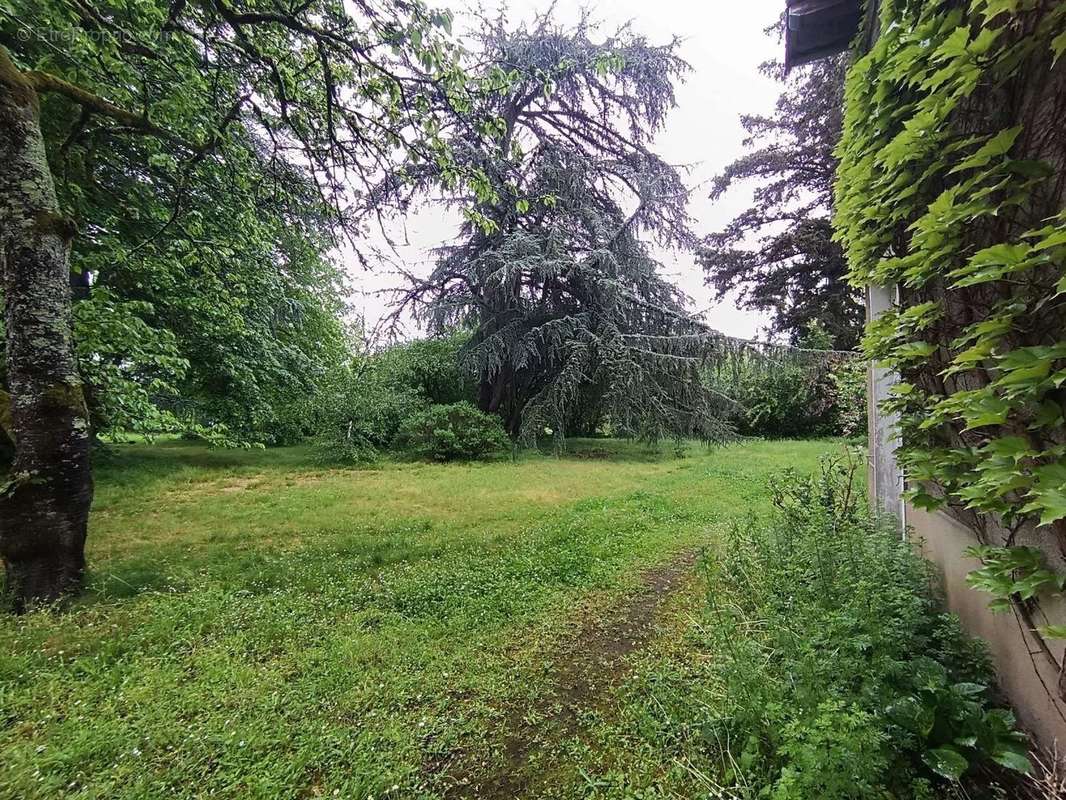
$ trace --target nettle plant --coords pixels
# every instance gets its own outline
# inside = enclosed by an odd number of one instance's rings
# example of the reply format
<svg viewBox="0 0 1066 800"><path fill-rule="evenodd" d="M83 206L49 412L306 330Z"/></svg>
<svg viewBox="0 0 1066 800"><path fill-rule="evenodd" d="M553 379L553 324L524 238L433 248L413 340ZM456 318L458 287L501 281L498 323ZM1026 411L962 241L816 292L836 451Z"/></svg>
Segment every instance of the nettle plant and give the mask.
<svg viewBox="0 0 1066 800"><path fill-rule="evenodd" d="M846 250L853 283L898 287L898 306L869 325L864 344L867 355L894 369L901 377L884 409L899 412L903 444L897 455L908 477L909 499L919 507L947 507L979 529L985 546L972 552L986 563L971 582L996 593L1007 607L1029 613L1038 594L1063 590L1063 579L1050 570L1041 550L1015 547L1023 533L1054 542L1066 553L1066 211L1066 4L1052 0L978 0L930 3L917 0L883 0L879 39L849 72L836 197L838 238ZM1044 636L1062 635L1061 628L1047 627Z"/></svg>

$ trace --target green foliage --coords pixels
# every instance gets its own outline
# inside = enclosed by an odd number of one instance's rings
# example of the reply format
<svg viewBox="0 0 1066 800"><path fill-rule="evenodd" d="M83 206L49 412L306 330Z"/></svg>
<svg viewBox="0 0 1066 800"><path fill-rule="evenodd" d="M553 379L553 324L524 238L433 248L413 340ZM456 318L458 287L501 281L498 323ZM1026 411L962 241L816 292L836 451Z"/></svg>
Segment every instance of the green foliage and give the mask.
<svg viewBox="0 0 1066 800"><path fill-rule="evenodd" d="M415 412L404 420L395 439L396 448L420 459L441 462L461 460L474 460L497 454L511 444L498 417L484 413L467 401L448 405L433 405L423 410Z"/></svg>
<svg viewBox="0 0 1066 800"><path fill-rule="evenodd" d="M866 387L865 364L860 358L838 353L829 354L798 351L791 353L748 354L706 371L706 379L713 389L734 401L729 417L739 434L776 438L839 435L851 437L866 435ZM818 321L811 324L811 330L798 343L805 349L823 350L831 346L830 336Z"/></svg>
<svg viewBox="0 0 1066 800"><path fill-rule="evenodd" d="M835 423L835 433L850 438L865 438L867 431L868 399L867 395L868 383L868 364L860 358L834 359L828 366L830 385L831 405L834 411Z"/></svg>
<svg viewBox="0 0 1066 800"><path fill-rule="evenodd" d="M928 566L893 529L868 520L855 473L860 456L824 461L820 475L803 479L789 473L775 485L774 503L778 511L771 523L736 528L719 555L709 563L709 641L721 662L712 668L731 707L715 725L717 741L745 743L742 775L753 796L792 800L874 797L927 798L937 783L967 779L978 765L994 762L1013 770L1027 771L1026 742L1008 711L992 707L992 672L979 646L965 638L956 619L939 611L937 599L931 593Z"/></svg>
<svg viewBox="0 0 1066 800"><path fill-rule="evenodd" d="M729 415L739 434L777 438L830 435L835 430L827 373L816 365L796 363L764 363L760 358L742 359L738 364L728 364L710 374L709 380L714 388L736 402Z"/></svg>
<svg viewBox="0 0 1066 800"><path fill-rule="evenodd" d="M175 385L185 377L190 362L180 356L175 338L169 330L153 328L143 320L155 310L145 301L121 301L105 288L94 288L88 298L76 304L74 312L75 347L80 372L85 383L93 427L100 435L127 432L156 432L177 429L180 423L172 414L160 408L160 397L173 397L177 391Z"/></svg>
<svg viewBox="0 0 1066 800"><path fill-rule="evenodd" d="M654 46L628 26L603 34L587 14L564 26L547 13L524 25L512 25L503 13L484 22L476 36L481 78L509 75L505 89L473 100L449 141L458 162L474 166L492 158L492 169L456 245L441 249L433 275L413 285L407 298L438 332L466 326L474 332L462 358L477 381L477 405L500 416L510 437L532 441L547 427L561 437L603 422L619 434L654 439L693 436L722 441L732 433L721 418L722 403L699 382L699 368L741 347L689 316L686 297L662 275L653 244L689 249L694 243L686 210L688 195L680 170L656 155L652 142L674 104L675 87L687 70L674 41ZM404 197L441 193L453 205L464 197L440 170L412 164L412 181L391 188Z"/></svg>
<svg viewBox="0 0 1066 800"><path fill-rule="evenodd" d="M372 368L358 374L347 370L340 376L341 388L330 396L337 405L327 413L326 429L319 439L321 455L324 461L354 464L373 461L390 446L404 420L413 412L425 407L426 401L408 388L391 386Z"/></svg>
<svg viewBox="0 0 1066 800"><path fill-rule="evenodd" d="M1066 576L1056 574L1048 569L1046 558L1042 551L1031 547L1001 547L981 546L969 548L966 555L982 561L983 566L969 574L966 581L972 586L992 594L995 598L989 606L995 611L1003 612L1010 609L1013 601L1029 601L1045 593L1061 593L1066 587Z"/></svg>
<svg viewBox="0 0 1066 800"><path fill-rule="evenodd" d="M460 106L478 86L460 70L458 49L450 37L451 16L420 4L373 0L350 7L323 0L282 8L241 0L192 4L164 0L80 2L14 0L0 7L0 32L15 64L50 79L41 91L41 125L62 210L79 228L70 256L74 272L92 276L93 293L76 313L75 336L94 420L101 431L170 429L177 418L183 426L229 431L219 438L276 444L298 440L316 426L314 397L324 388L325 376L349 357L340 322L345 291L341 271L328 259L346 233L358 236L365 215L388 213L386 198L372 189L408 155L450 169L458 185L483 183L479 168L456 167L440 134L443 116L430 99Z"/></svg>
<svg viewBox="0 0 1066 800"><path fill-rule="evenodd" d="M471 399L470 381L464 377L459 368L459 351L469 336L461 333L445 337L395 345L380 352L363 356L329 375L330 385L317 396L321 426L317 431L324 460L351 463L372 461L384 450L390 448L405 419L435 404L450 404Z"/></svg>
<svg viewBox="0 0 1066 800"><path fill-rule="evenodd" d="M1016 0L977 0L948 4L887 0L881 3L881 34L869 53L856 62L847 79L845 123L836 193L838 234L856 284L898 285L900 303L870 326L863 344L868 355L900 373L885 411L899 412L903 446L896 453L907 475L911 501L926 507L962 508L986 514L1004 527L1048 526L1066 542L1066 479L1062 389L1066 381L1066 306L1061 301L1066 282L1066 224L1061 188L1066 128L1045 113L1066 97L1061 62L1055 63L1066 31L1066 4ZM988 572L978 584L991 587Z"/></svg>
<svg viewBox="0 0 1066 800"><path fill-rule="evenodd" d="M472 399L471 379L459 368L460 353L471 337L465 332L458 332L441 337L418 340L393 346L372 357L374 367L386 383L400 390L412 391L431 404L451 404Z"/></svg>

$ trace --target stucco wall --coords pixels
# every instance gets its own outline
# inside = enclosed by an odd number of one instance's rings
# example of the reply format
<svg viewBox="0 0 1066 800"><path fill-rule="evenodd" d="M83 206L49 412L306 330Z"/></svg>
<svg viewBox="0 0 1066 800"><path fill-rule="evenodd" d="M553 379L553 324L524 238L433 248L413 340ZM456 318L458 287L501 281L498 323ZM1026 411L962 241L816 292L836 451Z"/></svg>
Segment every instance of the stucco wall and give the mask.
<svg viewBox="0 0 1066 800"><path fill-rule="evenodd" d="M907 506L906 519L913 530L915 543L941 574L948 607L959 616L967 631L987 642L996 666L1000 685L1014 707L1022 724L1046 747L1051 749L1056 740L1060 743L1059 753L1066 749L1066 704L1058 699L1057 686L1061 678L1039 652L1035 642L1014 614L993 614L988 610L989 594L970 588L966 583L966 574L980 566L979 562L964 555L965 549L977 543L972 531L944 513L932 513ZM1040 607L1053 624L1066 624L1066 604L1062 601L1043 598ZM1061 661L1066 642L1049 642L1054 653Z"/></svg>

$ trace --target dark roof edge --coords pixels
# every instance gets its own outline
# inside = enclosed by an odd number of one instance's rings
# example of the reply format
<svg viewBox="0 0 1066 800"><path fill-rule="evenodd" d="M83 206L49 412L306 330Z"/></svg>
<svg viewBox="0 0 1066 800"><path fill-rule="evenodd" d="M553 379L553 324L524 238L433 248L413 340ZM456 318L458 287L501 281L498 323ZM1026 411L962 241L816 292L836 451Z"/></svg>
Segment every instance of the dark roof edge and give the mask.
<svg viewBox="0 0 1066 800"><path fill-rule="evenodd" d="M857 50L860 55L870 51L879 34L880 0L785 0L785 68L787 72L794 68L851 49ZM847 18L846 8L850 5L854 8L853 15L849 21L844 23L851 30L850 35L838 25ZM803 26L794 28L791 10L797 8L797 24ZM803 18L811 15L806 23Z"/></svg>

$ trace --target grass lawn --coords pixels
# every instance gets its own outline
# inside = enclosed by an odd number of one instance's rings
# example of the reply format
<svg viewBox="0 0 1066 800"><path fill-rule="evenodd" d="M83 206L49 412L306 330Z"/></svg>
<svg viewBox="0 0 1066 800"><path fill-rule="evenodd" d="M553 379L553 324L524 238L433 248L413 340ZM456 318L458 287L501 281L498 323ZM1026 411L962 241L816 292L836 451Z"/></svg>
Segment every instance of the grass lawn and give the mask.
<svg viewBox="0 0 1066 800"><path fill-rule="evenodd" d="M693 445L683 460L617 442L577 441L563 458L530 454L514 462L462 465L387 464L368 470L324 470L304 448L232 452L179 443L124 445L98 466L96 499L90 525L91 591L71 612L0 619L0 798L112 798L211 797L252 798L427 798L472 796L480 773L522 772L523 796L631 796L629 784L646 782L670 760L623 736L619 723L648 697L647 682L684 637L674 635L697 591L692 585L665 601L647 651L626 656L636 667L615 690L619 713L600 715L584 736L571 725L559 742L508 753L508 732L518 721L536 731L568 644L587 636L587 621L609 615L657 567L714 542L724 526L766 510L768 476L787 467L810 471L834 442L756 442L709 450Z"/></svg>

